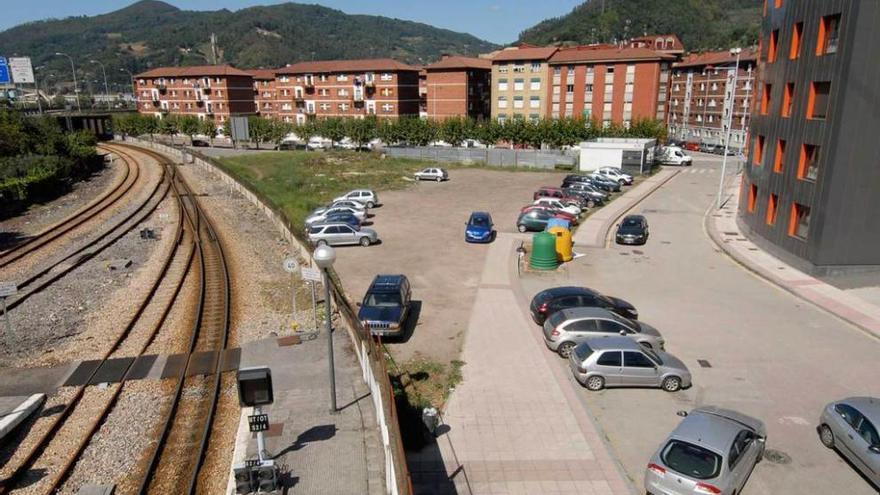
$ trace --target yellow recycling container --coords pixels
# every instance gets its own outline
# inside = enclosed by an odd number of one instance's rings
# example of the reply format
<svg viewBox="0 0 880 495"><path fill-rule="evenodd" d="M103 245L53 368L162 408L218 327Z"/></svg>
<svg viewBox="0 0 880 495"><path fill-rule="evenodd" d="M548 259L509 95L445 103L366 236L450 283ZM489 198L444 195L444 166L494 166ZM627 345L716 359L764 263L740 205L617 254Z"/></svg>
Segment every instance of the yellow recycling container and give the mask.
<svg viewBox="0 0 880 495"><path fill-rule="evenodd" d="M556 236L556 248L557 258L562 262L567 262L573 260L573 252L572 250L573 244L571 231L565 227L559 226L555 226L548 229L548 232Z"/></svg>

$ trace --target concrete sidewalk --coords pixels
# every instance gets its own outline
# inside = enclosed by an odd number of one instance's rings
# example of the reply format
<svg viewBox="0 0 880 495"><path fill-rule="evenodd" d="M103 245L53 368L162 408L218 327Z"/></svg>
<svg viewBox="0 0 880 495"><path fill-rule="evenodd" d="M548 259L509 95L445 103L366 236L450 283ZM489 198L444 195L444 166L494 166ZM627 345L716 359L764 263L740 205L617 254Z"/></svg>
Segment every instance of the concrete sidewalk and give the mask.
<svg viewBox="0 0 880 495"><path fill-rule="evenodd" d="M630 489L587 414L578 402L573 389L548 358L558 359L546 351L540 340L539 329L528 321L514 287L516 236L501 234L490 249L477 293L463 349L463 382L452 394L443 415L445 433L438 440L444 466L429 465L437 458L410 458L417 493L496 494L571 494L590 495L631 494ZM431 485L417 476L418 472L444 471L448 482Z"/></svg>
<svg viewBox="0 0 880 495"><path fill-rule="evenodd" d="M576 246L603 247L609 230L619 218L637 204L680 172L682 169L664 168L663 170L650 177L640 184L589 216L578 228L573 237Z"/></svg>
<svg viewBox="0 0 880 495"><path fill-rule="evenodd" d="M806 274L778 259L760 248L749 240L741 233L736 221L736 217L739 199L738 188L741 180L734 180L726 193L732 198L719 210L709 210L705 222L707 231L715 243L737 262L765 279L875 336L880 337L880 307L816 278Z"/></svg>

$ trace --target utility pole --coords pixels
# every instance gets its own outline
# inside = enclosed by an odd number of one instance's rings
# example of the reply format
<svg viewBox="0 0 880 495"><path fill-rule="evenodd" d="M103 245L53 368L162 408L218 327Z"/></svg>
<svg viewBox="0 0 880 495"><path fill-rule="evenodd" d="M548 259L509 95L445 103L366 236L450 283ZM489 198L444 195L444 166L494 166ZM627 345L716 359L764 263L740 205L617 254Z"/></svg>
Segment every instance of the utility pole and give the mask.
<svg viewBox="0 0 880 495"><path fill-rule="evenodd" d="M91 60L92 63L95 63L100 65L102 69L104 85L105 92L105 96L108 110L110 107L109 94L109 90L108 88L106 72L104 64L97 60Z"/></svg>
<svg viewBox="0 0 880 495"><path fill-rule="evenodd" d="M79 96L79 91L76 76L76 72L74 62L71 56L67 54L60 52L56 52L55 55L58 56L63 56L68 58L70 62L73 76L74 90L75 97L77 105L78 112L82 114L82 111Z"/></svg>
<svg viewBox="0 0 880 495"><path fill-rule="evenodd" d="M725 177L730 135L732 124L732 119L735 107L736 87L738 80L738 76L741 48L737 47L730 50L731 54L736 56L734 72L733 85L731 97L732 103L730 106L730 113L725 120L726 129L725 132L725 139L722 166L719 182L719 186L717 198L717 208L721 209L722 203L724 181Z"/></svg>

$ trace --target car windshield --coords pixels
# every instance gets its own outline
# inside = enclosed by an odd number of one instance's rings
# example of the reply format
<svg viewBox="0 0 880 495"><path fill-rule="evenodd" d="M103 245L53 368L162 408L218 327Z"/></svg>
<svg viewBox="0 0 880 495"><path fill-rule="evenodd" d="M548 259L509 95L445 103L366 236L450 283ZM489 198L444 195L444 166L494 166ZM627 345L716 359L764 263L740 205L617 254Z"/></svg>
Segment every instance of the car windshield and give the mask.
<svg viewBox="0 0 880 495"><path fill-rule="evenodd" d="M677 472L690 477L703 480L717 477L720 472L722 461L721 457L717 454L701 447L683 441L671 440L661 454L661 458L668 467Z"/></svg>
<svg viewBox="0 0 880 495"><path fill-rule="evenodd" d="M563 311L556 311L551 317L549 321L551 325L555 327L562 323L565 319L565 316Z"/></svg>
<svg viewBox="0 0 880 495"><path fill-rule="evenodd" d="M586 342L580 344L574 349L574 353L576 357L580 362L584 362L594 351Z"/></svg>
<svg viewBox="0 0 880 495"><path fill-rule="evenodd" d="M662 360L658 354L652 349L646 348L648 347L643 347L642 352L646 354L649 358L655 362L655 364L662 365L664 364Z"/></svg>
<svg viewBox="0 0 880 495"><path fill-rule="evenodd" d="M637 323L616 313L611 312L611 315L615 320L624 325L628 328L632 329L636 331L640 331L640 328Z"/></svg>
<svg viewBox="0 0 880 495"><path fill-rule="evenodd" d="M640 227L641 224L639 220L635 219L624 219L622 223L622 227Z"/></svg>
<svg viewBox="0 0 880 495"><path fill-rule="evenodd" d="M480 227L489 227L489 221L487 217L479 216L472 217L470 222L471 226Z"/></svg>
<svg viewBox="0 0 880 495"><path fill-rule="evenodd" d="M369 293L364 304L364 305L374 307L395 307L400 306L400 294L396 292L381 292L379 293Z"/></svg>

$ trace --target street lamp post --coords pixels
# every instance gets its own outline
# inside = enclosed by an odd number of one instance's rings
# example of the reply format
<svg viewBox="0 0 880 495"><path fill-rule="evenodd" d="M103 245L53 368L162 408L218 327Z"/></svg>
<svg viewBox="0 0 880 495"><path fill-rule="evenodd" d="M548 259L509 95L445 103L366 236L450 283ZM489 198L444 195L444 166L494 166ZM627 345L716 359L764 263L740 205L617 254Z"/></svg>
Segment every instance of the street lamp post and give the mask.
<svg viewBox="0 0 880 495"><path fill-rule="evenodd" d="M726 166L733 115L735 107L736 87L738 80L738 75L740 56L742 49L738 47L730 49L730 53L735 56L735 63L733 85L731 97L731 103L728 108L730 112L726 119L725 142L722 163L722 168L720 176L716 207L720 209L722 205L723 191L726 170Z"/></svg>
<svg viewBox="0 0 880 495"><path fill-rule="evenodd" d="M38 104L38 110L41 115L43 112L40 95L38 82L38 78L36 74L38 70L43 68L43 66L39 66L34 69L34 83L36 96L36 100Z"/></svg>
<svg viewBox="0 0 880 495"><path fill-rule="evenodd" d="M82 113L81 106L79 98L79 91L77 82L74 62L71 56L67 54L60 52L56 52L55 55L58 56L63 56L68 58L70 62L73 76L74 88L74 92L78 110L79 113Z"/></svg>
<svg viewBox="0 0 880 495"><path fill-rule="evenodd" d="M131 93L134 97L134 103L137 108L138 101L137 96L137 92L135 88L135 81L134 74L129 70L124 68L120 68L120 72L123 72L128 74L130 78L130 82L129 87ZM128 108L129 102L125 101L126 106ZM123 100L125 100L125 93L123 93Z"/></svg>
<svg viewBox="0 0 880 495"><path fill-rule="evenodd" d="M106 72L104 64L97 60L90 60L91 63L95 63L101 66L102 70L104 84L105 92L105 96L108 110L110 108L109 95L109 90L108 88Z"/></svg>
<svg viewBox="0 0 880 495"><path fill-rule="evenodd" d="M313 258L318 266L323 271L323 280L325 291L325 328L327 333L329 366L330 392L331 405L330 410L331 414L335 414L337 410L336 398L334 358L331 322L330 277L329 270L332 266L336 258L336 252L331 246L323 245L316 248L313 254Z"/></svg>

